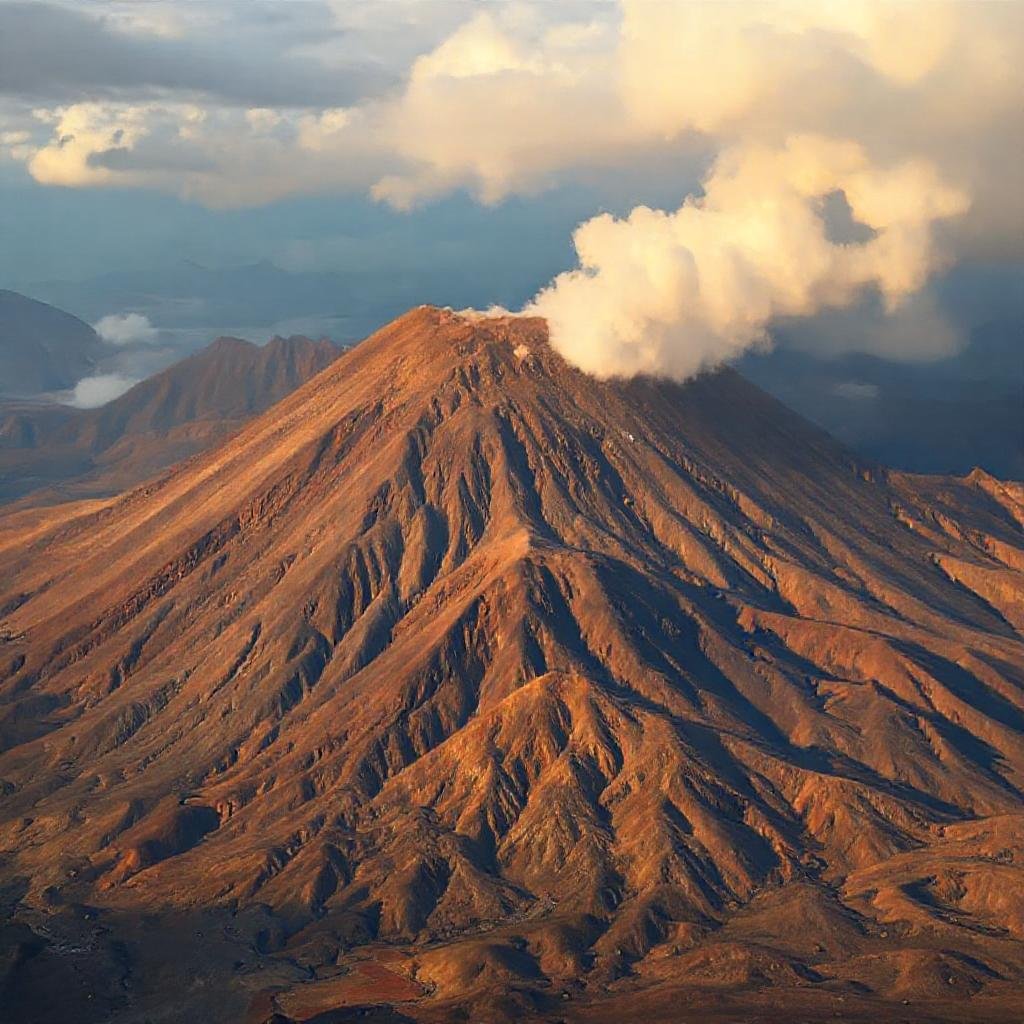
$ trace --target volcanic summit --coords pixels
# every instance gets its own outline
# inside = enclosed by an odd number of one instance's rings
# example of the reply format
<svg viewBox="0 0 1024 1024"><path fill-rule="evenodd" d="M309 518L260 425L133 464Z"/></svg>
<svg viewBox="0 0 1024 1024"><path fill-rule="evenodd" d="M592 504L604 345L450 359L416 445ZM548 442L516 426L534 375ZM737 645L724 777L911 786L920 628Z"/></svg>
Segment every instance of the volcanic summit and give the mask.
<svg viewBox="0 0 1024 1024"><path fill-rule="evenodd" d="M219 447L122 496L0 517L0 875L19 952L7 966L7 991L45 1014L87 983L94 996L76 1020L345 1020L346 1007L397 1020L684 1020L747 1013L814 1018L1010 1021L1024 984L1024 490L978 471L965 479L909 477L863 461L728 369L680 385L656 379L598 381L567 365L549 345L544 321L418 307L354 348ZM152 1012L173 991L178 1017Z"/></svg>

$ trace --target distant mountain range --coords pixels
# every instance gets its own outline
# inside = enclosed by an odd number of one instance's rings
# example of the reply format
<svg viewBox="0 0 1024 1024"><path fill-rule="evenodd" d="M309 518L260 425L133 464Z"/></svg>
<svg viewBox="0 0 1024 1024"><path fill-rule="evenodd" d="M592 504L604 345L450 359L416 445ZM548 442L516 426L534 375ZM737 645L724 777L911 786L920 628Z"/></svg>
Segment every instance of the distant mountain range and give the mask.
<svg viewBox="0 0 1024 1024"><path fill-rule="evenodd" d="M331 363L342 350L331 343L298 336L274 339L262 347L237 338L221 337L203 350L140 383L115 400L97 409L81 410L65 406L9 403L0 409L0 501L14 499L43 488L33 501L52 501L108 494L124 489L228 436L250 417L266 409Z"/></svg>

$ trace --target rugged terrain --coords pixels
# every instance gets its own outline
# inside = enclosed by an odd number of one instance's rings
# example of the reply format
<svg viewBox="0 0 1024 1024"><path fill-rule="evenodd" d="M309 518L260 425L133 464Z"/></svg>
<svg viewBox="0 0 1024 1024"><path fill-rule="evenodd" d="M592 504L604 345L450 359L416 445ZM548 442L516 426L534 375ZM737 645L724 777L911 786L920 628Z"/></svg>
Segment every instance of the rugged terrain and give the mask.
<svg viewBox="0 0 1024 1024"><path fill-rule="evenodd" d="M219 338L204 349L149 378L100 408L85 410L56 405L0 405L0 500L12 500L32 493L32 503L112 495L137 484L170 465L222 441L254 415L265 410L336 359L340 350L328 341L297 337L275 338L262 347L232 336Z"/></svg>
<svg viewBox="0 0 1024 1024"><path fill-rule="evenodd" d="M219 447L123 497L13 513L0 519L0 870L9 917L4 997L17 1019L142 1021L389 1020L1018 1020L1024 981L1024 489L977 472L964 479L901 476L860 460L729 370L681 386L660 381L598 382L568 367L548 346L542 321L481 318L423 306L371 337Z"/></svg>

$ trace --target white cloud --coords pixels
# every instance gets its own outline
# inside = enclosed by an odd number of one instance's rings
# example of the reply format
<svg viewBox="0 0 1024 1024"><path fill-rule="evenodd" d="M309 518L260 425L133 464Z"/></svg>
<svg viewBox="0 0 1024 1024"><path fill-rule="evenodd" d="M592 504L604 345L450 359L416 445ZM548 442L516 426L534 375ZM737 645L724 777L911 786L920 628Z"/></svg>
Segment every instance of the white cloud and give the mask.
<svg viewBox="0 0 1024 1024"><path fill-rule="evenodd" d="M692 130L705 133L723 146L738 140L776 142L790 134L813 132L856 140L878 161L914 157L931 160L947 178L972 193L972 212L955 226L961 248L1022 249L1024 210L1016 170L1024 143L1019 97L1024 93L1024 4L938 0L928 3L902 3L897 0L845 0L841 4L778 0L770 4L740 0L728 3L651 2L624 0L619 65L630 118L646 130L667 139Z"/></svg>
<svg viewBox="0 0 1024 1024"><path fill-rule="evenodd" d="M38 112L51 137L18 142L12 149L40 182L80 187L127 186L159 188L217 207L262 203L293 194L360 190L402 210L464 188L486 203L604 174L624 182L637 165L675 167L680 203L689 191L689 163L719 154L716 199L659 216L640 207L621 223L602 218L580 229L584 270L560 279L544 300L569 352L580 345L564 341L571 289L583 295L586 277L633 274L639 285L609 316L621 341L642 323L659 335L646 346L618 348L608 373L632 365L681 373L762 341L773 320L861 302L864 288L881 288L889 307L872 336L848 341L862 347L886 343L902 354L933 352L956 341L935 314L908 300L944 258L997 259L1024 253L1024 193L1017 181L1024 134L1018 99L1024 92L1024 5L1008 3L777 0L773 3L622 0L621 4L491 4L470 9L460 4L357 6L332 3L340 31L290 44L287 55L330 70L345 67L361 40L381 65L407 64L401 87L368 95L341 91L331 101L218 103L232 83L198 96L167 93L48 107ZM833 169L862 218L884 226L884 241L847 251L820 236L814 188L777 173L769 154L785 154L795 138L826 139L833 152L857 152L858 170ZM753 211L740 192L726 195L727 159L754 159L767 161L779 195L757 188L766 209ZM661 291L665 273L685 280L683 248L699 261L702 279L686 286L700 301L682 306ZM725 286L727 265L751 287L736 298L749 306L720 317L709 293ZM141 5L129 7L132 33L178 33L166 3L151 27ZM789 253L788 271L777 265L776 252L733 223L741 209ZM769 206L778 199L794 212L792 230L771 220ZM695 236L705 222L725 231L734 249ZM688 357L668 345L685 325L691 336ZM236 30L238 14L218 5L216 23ZM955 214L931 200L956 194ZM806 252L789 251L797 238L813 244ZM623 251L605 250L606 235Z"/></svg>
<svg viewBox="0 0 1024 1024"><path fill-rule="evenodd" d="M84 378L76 384L71 397L70 404L78 408L89 409L104 405L123 394L138 381L115 372Z"/></svg>
<svg viewBox="0 0 1024 1024"><path fill-rule="evenodd" d="M156 343L160 334L146 316L136 313L110 314L100 319L93 327L105 343L116 346L147 345Z"/></svg>
<svg viewBox="0 0 1024 1024"><path fill-rule="evenodd" d="M1017 101L1024 88L1024 5L847 1L839 5L783 0L774 3L623 0L621 9L609 4L493 4L467 15L460 4L433 4L431 18L419 17L415 5L392 4L372 18L337 5L347 51L327 34L311 61L341 64L363 36L385 63L425 48L409 65L403 89L340 106L217 106L209 99L107 100L45 108L52 138L22 154L38 181L74 186L121 185L163 188L220 207L264 202L292 193L363 189L400 208L466 187L488 203L606 169L627 169L660 149L719 150L738 141L778 143L793 133L827 134L857 141L877 160L916 156L930 160L975 197L974 209L961 230L965 244L1019 246L1024 218L1015 171L1024 131ZM435 43L434 34L462 12L463 22ZM134 19L148 9L134 5Z"/></svg>
<svg viewBox="0 0 1024 1024"><path fill-rule="evenodd" d="M769 325L779 317L805 317L828 308L852 305L869 287L879 290L887 310L894 312L923 285L940 260L932 235L933 222L962 213L968 207L967 195L944 182L928 161L905 161L890 167L875 167L858 144L815 136L795 136L778 148L757 144L737 146L724 152L704 184L704 196L689 199L672 214L639 206L623 221L604 214L581 225L573 236L581 267L558 276L527 309L549 319L552 342L569 360L599 377L652 372L685 378L767 343ZM871 229L869 240L845 245L829 238L821 200L835 191L844 192L855 220Z"/></svg>
<svg viewBox="0 0 1024 1024"><path fill-rule="evenodd" d="M39 183L66 186L91 186L117 183L120 177L116 170L95 161L97 156L110 151L131 151L139 141L153 130L152 118L155 110L152 106L114 105L93 102L37 111L38 119L51 125L53 134L50 141L32 152L28 165L30 173Z"/></svg>
<svg viewBox="0 0 1024 1024"><path fill-rule="evenodd" d="M401 172L376 181L372 194L398 208L406 208L457 188L470 188L484 203L498 202L513 192L530 193L555 182L569 168L617 165L643 142L625 110L610 63L615 45L614 30L599 6L589 21L550 24L528 8L513 7L482 10L433 51L419 58L413 65L404 95L379 110L381 135L406 165Z"/></svg>

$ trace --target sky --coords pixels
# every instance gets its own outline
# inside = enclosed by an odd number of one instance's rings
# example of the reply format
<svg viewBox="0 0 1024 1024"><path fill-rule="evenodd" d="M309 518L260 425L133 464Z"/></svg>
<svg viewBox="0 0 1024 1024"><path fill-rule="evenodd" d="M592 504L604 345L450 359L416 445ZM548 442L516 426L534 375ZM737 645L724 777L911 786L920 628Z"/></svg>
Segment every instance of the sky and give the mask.
<svg viewBox="0 0 1024 1024"><path fill-rule="evenodd" d="M680 378L781 345L829 359L857 353L917 365L954 357L988 316L957 283L991 270L990 281L1019 281L1024 232L1019 170L1024 147L1024 4L1009 2L700 2L660 0L476 3L465 0L0 0L0 282L114 327L111 362L135 356L133 365L112 367L127 382L217 329L260 335L289 325L353 336L417 301L526 309L548 317L555 346L584 369L601 376L650 372ZM257 270L247 289L225 270L264 264L282 271L275 279ZM871 399L871 385L848 381L843 393L850 402ZM1020 315L1016 286L997 316Z"/></svg>

